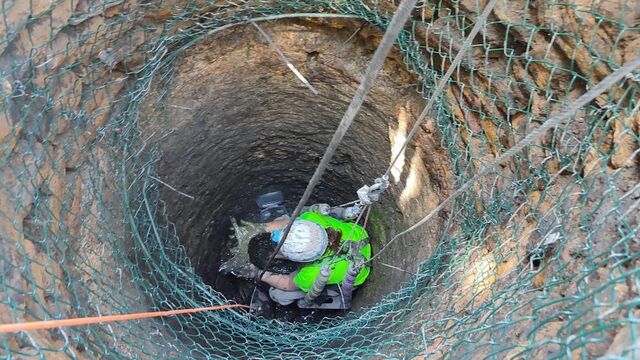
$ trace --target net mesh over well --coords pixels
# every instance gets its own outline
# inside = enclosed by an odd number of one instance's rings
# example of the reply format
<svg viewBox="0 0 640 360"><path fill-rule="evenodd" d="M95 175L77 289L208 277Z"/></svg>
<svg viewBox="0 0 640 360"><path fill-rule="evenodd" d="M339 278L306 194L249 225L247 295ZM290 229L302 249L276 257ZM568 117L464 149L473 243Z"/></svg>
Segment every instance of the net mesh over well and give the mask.
<svg viewBox="0 0 640 360"><path fill-rule="evenodd" d="M316 324L286 323L229 311L81 327L0 335L0 355L18 359L22 356L100 358L310 357L415 356L522 358L617 356L640 356L639 210L640 194L638 159L640 120L638 91L640 74L636 71L522 152L455 202L438 247L401 289L368 308ZM185 49L228 25L265 17L274 22L288 14L310 13L367 22L383 30L396 5L389 1L310 1L1 0L0 13L0 323L7 323L222 304L227 302L197 276L164 211L154 170L159 153L139 132L139 107L153 81L171 81L163 76ZM640 6L637 1L499 1L462 63L449 81L432 114L444 147L449 151L458 186L548 118L620 66L636 57L640 42ZM416 90L426 97L446 70L483 7L483 0L421 2L397 42L407 68L422 79Z"/></svg>

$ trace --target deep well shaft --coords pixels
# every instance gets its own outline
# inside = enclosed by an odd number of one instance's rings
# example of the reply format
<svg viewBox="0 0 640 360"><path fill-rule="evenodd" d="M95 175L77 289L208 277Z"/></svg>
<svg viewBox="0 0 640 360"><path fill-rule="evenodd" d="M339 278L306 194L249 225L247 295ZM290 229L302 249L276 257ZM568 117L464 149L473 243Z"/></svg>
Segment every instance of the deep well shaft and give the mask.
<svg viewBox="0 0 640 360"><path fill-rule="evenodd" d="M34 0L5 2L0 9L0 170L0 324L217 305L244 298L239 280L218 273L219 262L227 256L229 216L246 219L256 215L255 196L271 190L284 190L290 209L298 201L355 91L394 10L392 1L285 1L271 2ZM101 325L0 335L0 354L11 357L146 358L266 357L374 357L525 358L638 356L638 272L640 103L637 70L479 182L429 222L391 246L374 261L369 280L353 294L354 311L316 323L302 317L271 320L234 310ZM499 0L472 46L391 174L392 186L372 210L368 227L374 254L392 237L416 222L490 162L619 67L638 56L640 7L632 0L594 3ZM421 2L405 27L355 121L310 200L335 204L353 200L357 189L383 173L477 19L485 1ZM314 94L282 60L282 54L318 93ZM267 42L248 19L262 27L274 44Z"/></svg>

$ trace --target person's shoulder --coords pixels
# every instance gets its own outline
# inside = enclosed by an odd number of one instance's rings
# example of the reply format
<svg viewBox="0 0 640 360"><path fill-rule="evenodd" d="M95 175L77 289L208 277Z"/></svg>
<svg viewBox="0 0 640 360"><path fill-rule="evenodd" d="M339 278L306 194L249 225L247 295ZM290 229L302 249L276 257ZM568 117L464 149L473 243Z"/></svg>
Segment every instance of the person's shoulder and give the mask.
<svg viewBox="0 0 640 360"><path fill-rule="evenodd" d="M358 241L368 238L368 234L365 228L357 224L353 223L349 223L345 225L343 232L343 239L354 240Z"/></svg>
<svg viewBox="0 0 640 360"><path fill-rule="evenodd" d="M306 212L301 214L298 218L315 222L321 225L325 225L325 224L334 220L332 217L313 212Z"/></svg>

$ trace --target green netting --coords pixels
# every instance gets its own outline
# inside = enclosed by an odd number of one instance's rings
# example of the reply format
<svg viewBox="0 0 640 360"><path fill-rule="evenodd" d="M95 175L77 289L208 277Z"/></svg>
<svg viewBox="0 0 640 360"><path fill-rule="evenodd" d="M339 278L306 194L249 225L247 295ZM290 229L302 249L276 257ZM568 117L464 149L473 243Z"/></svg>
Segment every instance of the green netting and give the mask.
<svg viewBox="0 0 640 360"><path fill-rule="evenodd" d="M638 151L640 124L638 86L640 75L636 72L527 149L455 203L438 247L400 291L390 294L374 306L317 324L285 323L232 311L44 331L1 335L0 355L12 358L65 356L87 358L326 357L448 357L539 358L611 356L638 357L639 281ZM222 304L226 302L197 276L163 208L158 185L151 180L160 152L139 133L139 107L153 81L171 82L171 68L184 50L228 25L246 23L247 19L298 17L313 13L364 21L383 29L395 7L391 1L272 1L4 0L1 7L0 76L2 99L0 118L0 323ZM449 151L458 186L554 113L621 65L636 56L640 29L638 4L634 0L598 2L500 1L433 111L443 146ZM453 1L421 2L398 41L407 68L423 79L416 89L426 97L453 58L485 2Z"/></svg>

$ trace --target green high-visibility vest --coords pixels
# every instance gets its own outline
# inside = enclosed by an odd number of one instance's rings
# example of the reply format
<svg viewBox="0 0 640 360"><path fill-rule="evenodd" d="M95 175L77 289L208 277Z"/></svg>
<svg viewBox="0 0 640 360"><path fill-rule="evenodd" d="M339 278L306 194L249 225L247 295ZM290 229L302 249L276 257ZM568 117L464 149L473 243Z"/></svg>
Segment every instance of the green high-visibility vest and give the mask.
<svg viewBox="0 0 640 360"><path fill-rule="evenodd" d="M327 285L337 284L341 284L346 276L350 263L347 259L347 254L335 255L333 250L328 248L322 256L317 260L302 267L294 279L295 284L303 291L306 292L310 289L324 264L328 264L331 270ZM344 241L349 240L359 242L369 238L365 229L357 224L344 222L328 216L310 212L305 212L299 216L299 219L309 220L321 226L326 229L329 228L342 232L341 241L341 246ZM370 270L370 266L363 266L355 280L354 285L357 286L363 283L369 275ZM367 261L371 258L371 244L367 244L359 251Z"/></svg>

